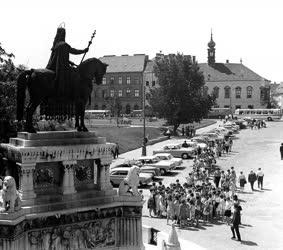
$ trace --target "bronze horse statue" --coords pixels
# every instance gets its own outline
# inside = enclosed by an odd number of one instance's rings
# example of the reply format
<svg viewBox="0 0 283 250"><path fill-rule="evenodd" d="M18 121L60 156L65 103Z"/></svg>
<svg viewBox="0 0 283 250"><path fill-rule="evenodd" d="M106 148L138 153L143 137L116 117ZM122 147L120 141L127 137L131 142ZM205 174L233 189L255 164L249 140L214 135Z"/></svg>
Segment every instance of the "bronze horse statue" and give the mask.
<svg viewBox="0 0 283 250"><path fill-rule="evenodd" d="M25 93L27 88L30 96L28 105L26 111L26 118L25 131L32 133L37 133L32 123L33 119L33 115L36 109L42 102L48 98L50 98L55 101L63 98L68 103L73 103L75 106L75 126L78 131L88 131L84 123L84 119L85 107L93 88L92 83L94 78L97 85L101 84L108 65L95 58L91 58L84 61L75 69L71 70L71 80L69 94L63 97L56 96L55 72L47 69L36 69L26 70L20 74L17 80L17 118L18 122L23 120L24 112Z"/></svg>

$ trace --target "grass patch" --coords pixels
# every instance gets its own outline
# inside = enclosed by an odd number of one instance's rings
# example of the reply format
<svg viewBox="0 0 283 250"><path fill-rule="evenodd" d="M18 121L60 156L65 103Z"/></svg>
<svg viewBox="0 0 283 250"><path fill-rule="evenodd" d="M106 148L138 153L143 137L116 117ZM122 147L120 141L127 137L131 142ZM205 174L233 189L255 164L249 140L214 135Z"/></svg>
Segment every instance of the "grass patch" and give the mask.
<svg viewBox="0 0 283 250"><path fill-rule="evenodd" d="M109 142L118 143L119 147L119 151L120 153L124 153L141 147L142 146L143 138L143 128L141 127L102 127L98 126L90 129L91 131L95 131L97 135L97 136L106 137L107 142ZM149 127L145 129L148 136L150 140L162 136L161 131L160 129L156 128Z"/></svg>

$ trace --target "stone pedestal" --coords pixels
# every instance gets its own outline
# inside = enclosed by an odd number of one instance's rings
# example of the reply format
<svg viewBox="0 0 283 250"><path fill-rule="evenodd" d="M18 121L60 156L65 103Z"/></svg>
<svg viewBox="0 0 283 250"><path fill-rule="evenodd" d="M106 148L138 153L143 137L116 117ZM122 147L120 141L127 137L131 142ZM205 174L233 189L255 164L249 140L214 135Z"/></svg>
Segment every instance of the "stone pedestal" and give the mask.
<svg viewBox="0 0 283 250"><path fill-rule="evenodd" d="M18 171L19 187L19 192L22 197L22 207L19 211L12 213L0 213L0 249L7 250L17 249L26 250L39 250L92 249L125 249L138 250L143 249L141 219L143 202L137 197L119 197L110 182L109 167L112 160L111 150L115 144L107 143L105 138L97 137L92 132L74 132L43 132L35 134L25 133L18 133L18 138L11 138L9 144L1 144L0 147L6 158L13 162Z"/></svg>

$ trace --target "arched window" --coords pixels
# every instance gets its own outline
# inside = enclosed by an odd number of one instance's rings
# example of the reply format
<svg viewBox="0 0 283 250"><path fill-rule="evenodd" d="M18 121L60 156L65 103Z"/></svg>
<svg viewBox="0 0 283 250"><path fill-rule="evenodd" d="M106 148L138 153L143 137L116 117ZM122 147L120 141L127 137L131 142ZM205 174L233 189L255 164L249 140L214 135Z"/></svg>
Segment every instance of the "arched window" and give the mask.
<svg viewBox="0 0 283 250"><path fill-rule="evenodd" d="M139 110L139 107L136 103L134 106L134 110Z"/></svg>
<svg viewBox="0 0 283 250"><path fill-rule="evenodd" d="M212 94L217 98L219 98L219 87L215 86L213 89L213 90Z"/></svg>
<svg viewBox="0 0 283 250"><path fill-rule="evenodd" d="M240 99L241 97L241 87L236 87L235 90L235 97L236 99Z"/></svg>
<svg viewBox="0 0 283 250"><path fill-rule="evenodd" d="M252 98L252 94L253 88L250 86L248 86L247 89L247 98Z"/></svg>
<svg viewBox="0 0 283 250"><path fill-rule="evenodd" d="M230 98L230 93L231 95L230 91L231 93L231 88L228 86L227 85L224 89L224 98Z"/></svg>
<svg viewBox="0 0 283 250"><path fill-rule="evenodd" d="M130 104L127 104L125 109L127 110L125 110L126 114L130 114L131 113L131 109Z"/></svg>

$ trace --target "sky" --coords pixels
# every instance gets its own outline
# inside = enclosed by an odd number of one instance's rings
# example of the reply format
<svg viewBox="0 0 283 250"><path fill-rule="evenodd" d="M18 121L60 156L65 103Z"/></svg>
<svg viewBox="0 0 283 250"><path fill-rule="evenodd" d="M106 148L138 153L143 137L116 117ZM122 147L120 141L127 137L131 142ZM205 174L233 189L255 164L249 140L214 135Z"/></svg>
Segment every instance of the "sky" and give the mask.
<svg viewBox="0 0 283 250"><path fill-rule="evenodd" d="M96 30L96 35L86 57L100 57L104 55L118 55L127 54L131 55L141 53L147 54L151 58L161 51L166 54L179 52L186 54L194 55L199 63L207 62L207 43L209 42L211 29L213 30L213 38L216 44L216 62L222 62L239 63L242 58L242 63L261 76L269 80L278 82L283 81L283 69L282 65L283 53L283 21L282 17L283 9L283 2L279 0L177 0L80 0L8 0L0 0L1 16L0 42L7 52L15 53L15 63L26 65L31 68L41 68L46 66L57 27L64 21L66 30L66 40L73 48L82 49L86 47L93 31ZM71 57L75 63L79 63L82 56Z"/></svg>

